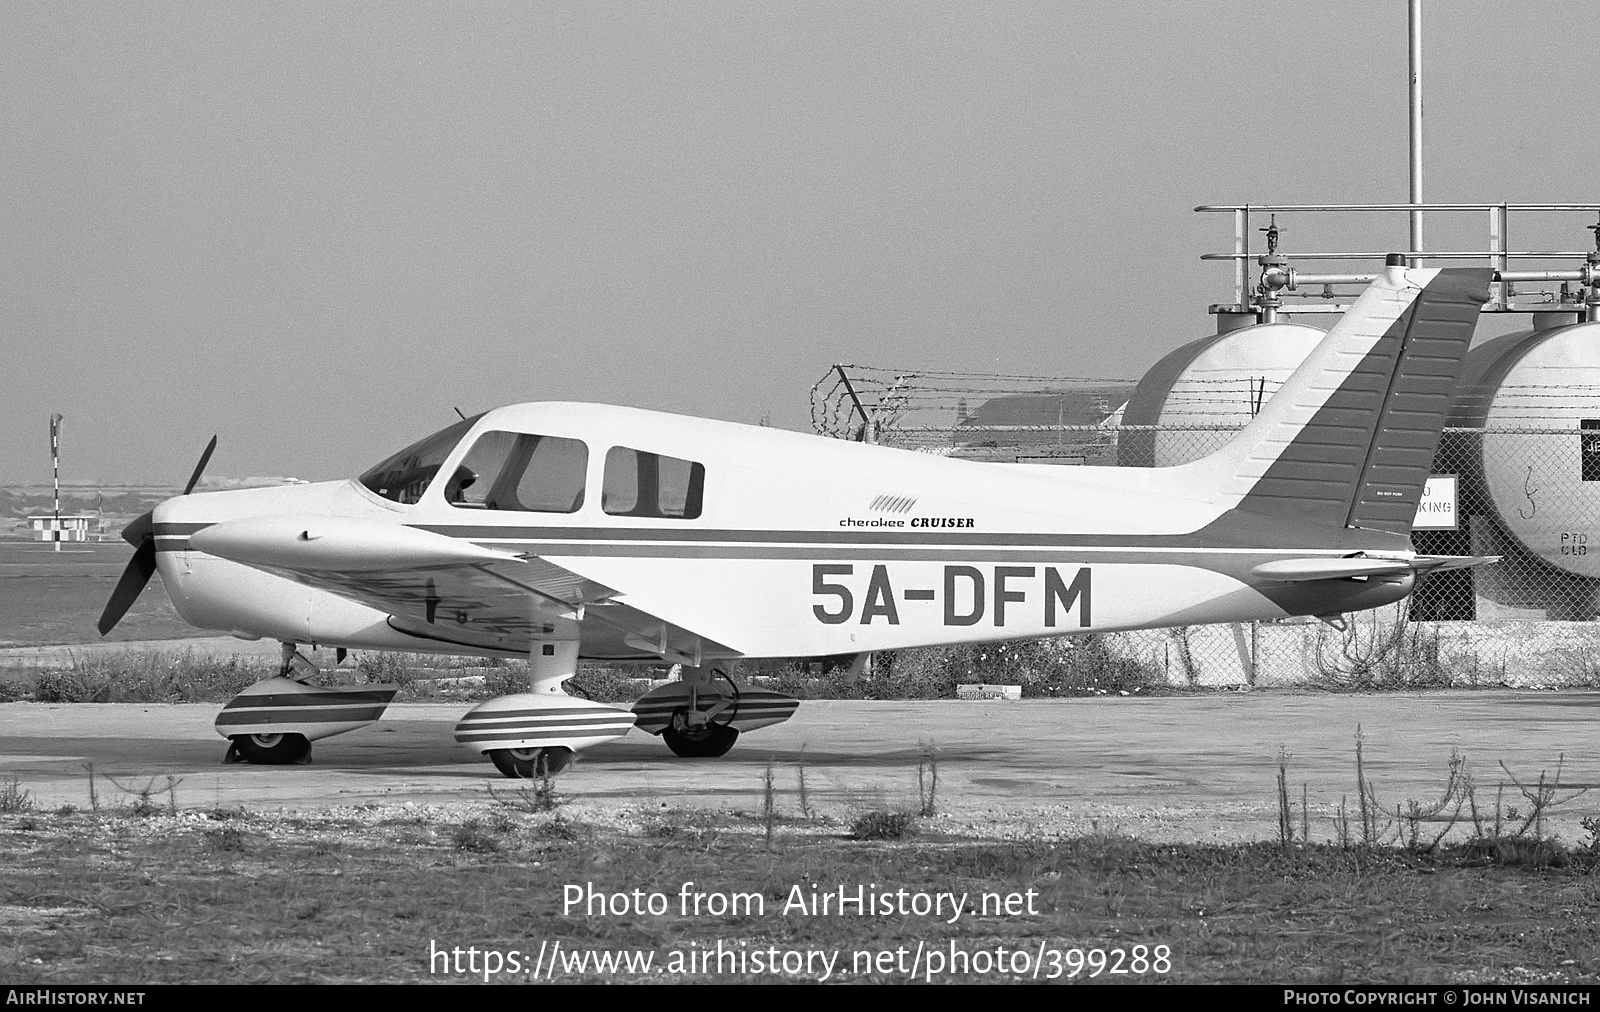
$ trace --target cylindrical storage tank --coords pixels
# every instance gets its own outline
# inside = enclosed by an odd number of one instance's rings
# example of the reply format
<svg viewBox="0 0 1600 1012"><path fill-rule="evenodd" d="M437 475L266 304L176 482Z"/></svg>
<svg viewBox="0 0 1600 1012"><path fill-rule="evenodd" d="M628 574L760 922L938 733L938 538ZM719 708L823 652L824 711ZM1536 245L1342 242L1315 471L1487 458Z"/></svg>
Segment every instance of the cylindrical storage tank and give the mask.
<svg viewBox="0 0 1600 1012"><path fill-rule="evenodd" d="M1243 327L1190 342L1169 353L1144 374L1124 410L1118 444L1119 466L1171 466L1195 460L1219 449L1256 415L1262 406L1326 335L1321 329L1299 324L1277 322ZM1129 430L1129 426L1153 426L1158 428Z"/></svg>
<svg viewBox="0 0 1600 1012"><path fill-rule="evenodd" d="M1600 605L1600 378L1600 323L1580 323L1511 334L1487 342L1468 353L1447 425L1479 431L1445 432L1434 466L1435 473L1460 473L1458 513L1467 526L1451 549L1504 557L1501 563L1475 571L1476 594L1508 608L1542 610L1550 619L1592 619ZM1419 533L1418 550L1431 550Z"/></svg>

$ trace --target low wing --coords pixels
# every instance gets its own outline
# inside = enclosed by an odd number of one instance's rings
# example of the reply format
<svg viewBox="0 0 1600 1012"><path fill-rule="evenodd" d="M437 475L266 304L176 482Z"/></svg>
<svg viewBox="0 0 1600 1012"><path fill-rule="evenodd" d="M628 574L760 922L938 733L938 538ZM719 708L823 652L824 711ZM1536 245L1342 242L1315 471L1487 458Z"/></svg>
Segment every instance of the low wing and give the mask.
<svg viewBox="0 0 1600 1012"><path fill-rule="evenodd" d="M539 639L580 640L582 655L638 659L653 658L698 665L704 657L737 657L737 651L626 604L619 590L588 579L541 558L486 548L468 541L410 527L341 517L284 515L228 521L194 532L189 543L194 549L328 591L388 613L391 627L419 638L465 646L525 653Z"/></svg>
<svg viewBox="0 0 1600 1012"><path fill-rule="evenodd" d="M1498 557L1417 556L1412 558L1393 558L1357 556L1341 558L1315 558L1284 560L1264 563L1253 568L1250 573L1257 578L1279 582L1305 582L1318 580L1365 577L1402 576L1408 573L1423 573L1473 567L1500 561Z"/></svg>

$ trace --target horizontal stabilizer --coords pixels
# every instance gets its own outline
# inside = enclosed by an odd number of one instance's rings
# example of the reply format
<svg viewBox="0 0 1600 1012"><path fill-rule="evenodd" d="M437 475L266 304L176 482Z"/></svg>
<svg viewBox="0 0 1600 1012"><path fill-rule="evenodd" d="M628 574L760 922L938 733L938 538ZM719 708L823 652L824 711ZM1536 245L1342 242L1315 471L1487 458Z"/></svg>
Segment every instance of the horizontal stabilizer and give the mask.
<svg viewBox="0 0 1600 1012"><path fill-rule="evenodd" d="M1401 576L1411 573L1422 573L1470 567L1497 562L1500 557L1418 556L1410 559L1357 556L1342 558L1315 558L1284 560L1264 563L1253 568L1250 574L1256 578L1278 582L1303 582L1319 580L1382 576Z"/></svg>
<svg viewBox="0 0 1600 1012"><path fill-rule="evenodd" d="M1412 563L1413 567L1423 573L1467 568L1496 563L1501 560L1502 556L1485 556L1481 557L1459 556L1417 556Z"/></svg>

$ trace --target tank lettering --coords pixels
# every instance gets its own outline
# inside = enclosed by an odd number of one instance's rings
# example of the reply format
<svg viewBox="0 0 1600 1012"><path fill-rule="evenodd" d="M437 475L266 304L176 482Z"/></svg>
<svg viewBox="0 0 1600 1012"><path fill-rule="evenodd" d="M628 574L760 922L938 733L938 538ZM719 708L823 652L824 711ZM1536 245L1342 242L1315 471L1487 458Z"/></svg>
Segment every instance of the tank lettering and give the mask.
<svg viewBox="0 0 1600 1012"><path fill-rule="evenodd" d="M1566 556L1587 556L1587 534L1580 532L1562 532L1560 536L1560 543L1559 554Z"/></svg>

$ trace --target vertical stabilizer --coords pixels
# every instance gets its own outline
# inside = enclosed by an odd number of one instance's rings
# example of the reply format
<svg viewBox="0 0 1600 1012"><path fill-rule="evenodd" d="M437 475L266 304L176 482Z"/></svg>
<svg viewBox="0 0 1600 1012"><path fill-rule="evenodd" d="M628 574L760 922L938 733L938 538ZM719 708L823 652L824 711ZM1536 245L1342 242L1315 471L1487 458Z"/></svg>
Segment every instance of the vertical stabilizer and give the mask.
<svg viewBox="0 0 1600 1012"><path fill-rule="evenodd" d="M1392 266L1368 288L1239 437L1214 455L1171 470L1182 485L1240 513L1326 527L1354 528L1407 536L1428 475L1460 369L1493 274L1488 269L1406 269Z"/></svg>

